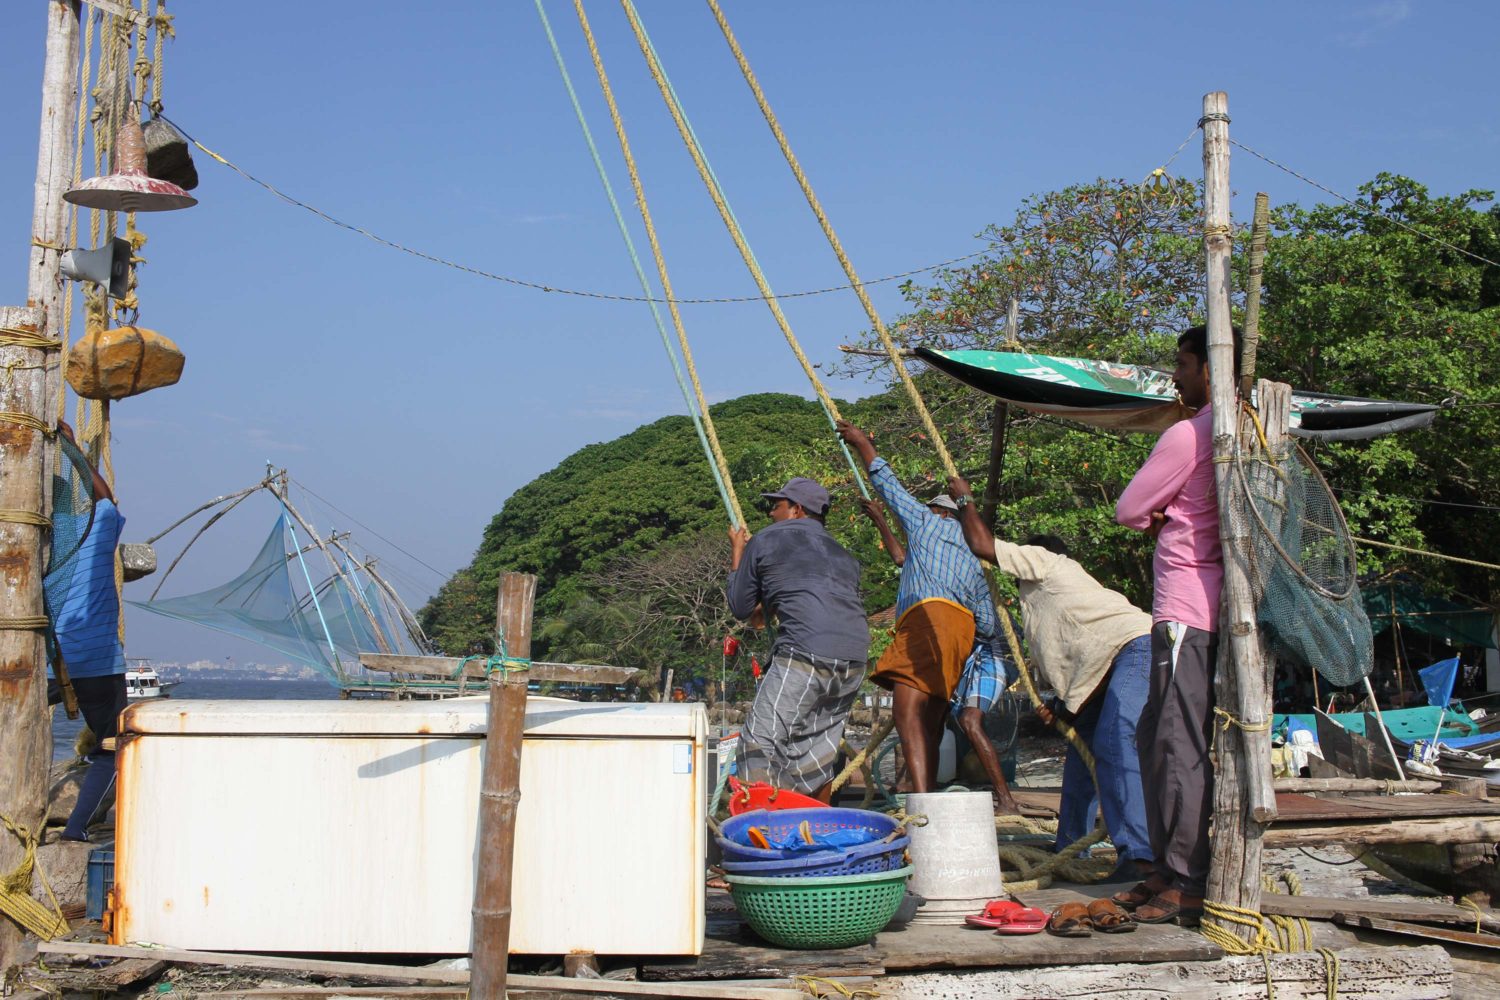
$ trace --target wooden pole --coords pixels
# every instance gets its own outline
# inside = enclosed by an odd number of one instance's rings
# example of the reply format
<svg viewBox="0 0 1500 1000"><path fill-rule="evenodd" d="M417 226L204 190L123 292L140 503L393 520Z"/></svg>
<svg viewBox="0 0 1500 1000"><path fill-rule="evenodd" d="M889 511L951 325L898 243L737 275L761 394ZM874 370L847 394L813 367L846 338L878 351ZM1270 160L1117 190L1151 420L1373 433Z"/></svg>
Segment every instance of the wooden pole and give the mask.
<svg viewBox="0 0 1500 1000"><path fill-rule="evenodd" d="M489 719L485 745L479 818L479 851L472 916L472 974L470 996L484 1000L505 1000L510 933L515 820L520 796L520 774L527 687L526 674L492 673L489 684ZM531 574L507 573L501 577L497 602L497 624L504 641L504 654L515 659L530 659L532 620L537 578Z"/></svg>
<svg viewBox="0 0 1500 1000"><path fill-rule="evenodd" d="M71 180L79 47L79 5L75 2L56 0L47 5L47 29L26 307L0 307L0 362L10 374L0 382L0 410L21 414L49 426L56 420L48 366L61 378L57 352L19 344L15 339L33 334L56 340L60 331L64 286L59 269L66 223L64 194ZM45 816L47 777L51 760L51 718L46 702L44 635L36 623L43 618L42 557L46 536L40 524L23 522L14 514L0 522L0 709L0 813L28 831L40 832ZM47 440L37 429L9 420L0 422L0 508L41 519L48 513ZM18 926L0 917L0 976L18 961L23 932ZM24 857L25 845L16 837L0 829L0 874L12 870Z"/></svg>
<svg viewBox="0 0 1500 1000"><path fill-rule="evenodd" d="M1003 471L1008 423L1008 402L998 401L993 405L992 422L992 437L990 459L980 518L995 530L1001 480ZM1018 299L1011 298L1008 306L1007 323L1007 348L1013 350L1019 348L1018 323Z"/></svg>
<svg viewBox="0 0 1500 1000"><path fill-rule="evenodd" d="M1216 683L1216 704L1233 714L1239 724L1219 731L1213 826L1213 860L1206 894L1209 902L1258 911L1261 889L1261 841L1265 824L1276 816L1269 749L1270 688L1247 574L1248 542L1230 514L1234 485L1232 461L1240 423L1236 395L1230 292L1232 237L1230 205L1228 109L1226 93L1214 91L1203 99L1206 296L1214 455L1224 561L1224 599ZM1251 929L1228 923L1225 929L1250 939Z"/></svg>
<svg viewBox="0 0 1500 1000"><path fill-rule="evenodd" d="M1241 398L1249 399L1255 373L1260 320L1263 267L1267 244L1269 223L1268 196L1264 191L1256 194L1249 254L1249 270L1247 286L1240 387Z"/></svg>

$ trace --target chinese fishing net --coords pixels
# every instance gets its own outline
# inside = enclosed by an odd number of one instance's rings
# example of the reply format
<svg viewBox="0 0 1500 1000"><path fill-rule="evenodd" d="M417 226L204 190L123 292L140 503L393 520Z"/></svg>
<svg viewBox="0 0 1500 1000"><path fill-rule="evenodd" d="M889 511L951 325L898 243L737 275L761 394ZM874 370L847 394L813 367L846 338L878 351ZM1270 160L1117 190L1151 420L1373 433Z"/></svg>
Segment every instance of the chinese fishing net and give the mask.
<svg viewBox="0 0 1500 1000"><path fill-rule="evenodd" d="M1354 546L1344 517L1324 478L1301 448L1289 439L1277 455L1267 454L1264 437L1256 433L1250 446L1244 434L1234 460L1234 496L1230 507L1236 533L1248 541L1248 571L1259 624L1278 657L1314 669L1334 686L1357 684L1370 674L1373 664L1373 633L1359 593Z"/></svg>
<svg viewBox="0 0 1500 1000"><path fill-rule="evenodd" d="M373 611L381 603L372 583L360 593L360 601L344 578L334 574L309 590L296 540L290 540L284 514L278 518L250 566L231 581L201 592L177 597L130 602L133 606L168 617L187 621L259 643L311 667L337 683L366 676L359 664L359 652L387 649L399 653L416 652L410 638L398 634L384 615Z"/></svg>

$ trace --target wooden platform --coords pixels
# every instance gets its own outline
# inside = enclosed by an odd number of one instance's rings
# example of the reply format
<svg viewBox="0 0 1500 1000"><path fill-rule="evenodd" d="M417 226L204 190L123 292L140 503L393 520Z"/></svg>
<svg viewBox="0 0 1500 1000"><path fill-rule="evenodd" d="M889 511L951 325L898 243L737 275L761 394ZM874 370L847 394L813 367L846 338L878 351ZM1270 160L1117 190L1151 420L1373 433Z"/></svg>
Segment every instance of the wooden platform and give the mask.
<svg viewBox="0 0 1500 1000"><path fill-rule="evenodd" d="M965 969L1214 960L1224 954L1196 932L1172 926L1144 926L1125 934L1095 934L1087 938L1061 938L1045 933L1002 937L990 931L950 925L914 925L877 935L871 944L833 951L801 951L771 947L748 931L724 893L710 893L705 952L696 959L649 962L642 968L643 979L659 981L770 978L810 974L826 976L870 976L935 969ZM1087 900L1118 891L1128 885L1053 888L1026 894L1021 901L1048 910L1064 902Z"/></svg>

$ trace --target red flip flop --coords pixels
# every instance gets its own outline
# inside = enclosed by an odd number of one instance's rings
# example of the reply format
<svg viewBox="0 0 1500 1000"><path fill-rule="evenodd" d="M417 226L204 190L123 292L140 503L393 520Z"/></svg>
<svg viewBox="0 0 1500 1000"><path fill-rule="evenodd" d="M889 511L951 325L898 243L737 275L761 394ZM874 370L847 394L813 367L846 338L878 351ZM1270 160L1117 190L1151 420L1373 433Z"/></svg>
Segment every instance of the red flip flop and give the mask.
<svg viewBox="0 0 1500 1000"><path fill-rule="evenodd" d="M996 927L996 935L1020 935L1040 933L1047 926L1048 914L1044 911L1034 907L1022 907L1009 913L1005 922Z"/></svg>
<svg viewBox="0 0 1500 1000"><path fill-rule="evenodd" d="M1015 912L1024 908L1021 904L1010 900L997 899L988 902L979 914L973 914L965 916L965 924L970 927L986 929L995 929L1008 922L1010 915Z"/></svg>

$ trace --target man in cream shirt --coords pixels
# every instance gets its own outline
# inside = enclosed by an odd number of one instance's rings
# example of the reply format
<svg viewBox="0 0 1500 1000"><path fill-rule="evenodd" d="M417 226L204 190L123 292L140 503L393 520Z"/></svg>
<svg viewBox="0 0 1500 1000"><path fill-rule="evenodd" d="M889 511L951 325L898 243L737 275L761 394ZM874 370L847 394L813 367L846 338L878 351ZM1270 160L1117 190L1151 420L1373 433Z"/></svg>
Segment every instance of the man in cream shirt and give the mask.
<svg viewBox="0 0 1500 1000"><path fill-rule="evenodd" d="M1024 633L1033 661L1096 759L1097 788L1079 754L1070 748L1065 769L1056 849L1062 849L1092 829L1096 801L1119 857L1120 875L1151 872L1153 865L1135 733L1149 691L1151 617L1123 596L1102 586L1050 536L1036 536L1024 546L997 540L978 515L969 484L960 477L950 478L950 494L958 505L965 540L975 555L1017 579L1024 622ZM1039 713L1049 722L1052 710L1039 707Z"/></svg>

